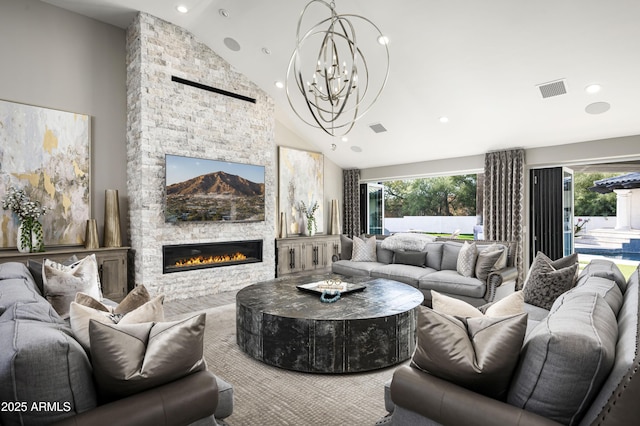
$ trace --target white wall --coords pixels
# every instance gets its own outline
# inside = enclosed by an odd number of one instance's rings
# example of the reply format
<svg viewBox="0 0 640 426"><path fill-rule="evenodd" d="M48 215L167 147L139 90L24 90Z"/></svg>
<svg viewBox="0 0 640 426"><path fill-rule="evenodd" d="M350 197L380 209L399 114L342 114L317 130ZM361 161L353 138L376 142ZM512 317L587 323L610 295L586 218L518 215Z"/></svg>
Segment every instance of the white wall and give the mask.
<svg viewBox="0 0 640 426"><path fill-rule="evenodd" d="M474 234L474 227L478 222L477 216L405 216L401 218L384 218L384 225L385 229L392 233L412 231L421 231L433 233L452 233L457 230L462 234Z"/></svg>

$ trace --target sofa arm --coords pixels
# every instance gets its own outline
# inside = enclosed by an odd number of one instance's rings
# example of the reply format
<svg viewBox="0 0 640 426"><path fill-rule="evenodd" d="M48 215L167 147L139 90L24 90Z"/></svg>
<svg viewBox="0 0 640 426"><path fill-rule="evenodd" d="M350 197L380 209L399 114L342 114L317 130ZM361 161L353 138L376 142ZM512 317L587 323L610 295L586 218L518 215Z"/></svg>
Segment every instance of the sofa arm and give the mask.
<svg viewBox="0 0 640 426"><path fill-rule="evenodd" d="M487 278L487 289L484 298L487 302L493 302L496 296L497 288L506 283L511 282L515 283L517 276L517 267L507 267L500 270L490 272Z"/></svg>
<svg viewBox="0 0 640 426"><path fill-rule="evenodd" d="M55 425L83 425L100 426L104 425L135 426L181 425L187 425L203 418L212 416L218 403L218 391L215 376L207 371L201 371L172 382L101 406L55 423Z"/></svg>
<svg viewBox="0 0 640 426"><path fill-rule="evenodd" d="M483 426L492 425L501 426L505 425L522 426L560 426L557 422L497 400L490 398L436 377L409 366L402 366L395 370L390 389L392 401L397 405L427 418L441 425L448 425Z"/></svg>

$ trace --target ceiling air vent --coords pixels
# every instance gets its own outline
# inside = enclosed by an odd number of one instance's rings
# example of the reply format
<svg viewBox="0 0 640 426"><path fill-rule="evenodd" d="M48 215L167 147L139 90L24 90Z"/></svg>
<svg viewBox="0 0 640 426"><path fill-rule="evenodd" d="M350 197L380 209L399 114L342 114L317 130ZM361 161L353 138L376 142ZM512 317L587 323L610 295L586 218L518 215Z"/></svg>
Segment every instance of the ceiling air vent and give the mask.
<svg viewBox="0 0 640 426"><path fill-rule="evenodd" d="M537 86L541 92L542 98L547 98L555 96L562 95L567 93L566 87L564 79L555 81L541 84Z"/></svg>
<svg viewBox="0 0 640 426"><path fill-rule="evenodd" d="M385 132L388 130L380 123L374 123L376 124L371 124L369 127L376 133L380 133Z"/></svg>

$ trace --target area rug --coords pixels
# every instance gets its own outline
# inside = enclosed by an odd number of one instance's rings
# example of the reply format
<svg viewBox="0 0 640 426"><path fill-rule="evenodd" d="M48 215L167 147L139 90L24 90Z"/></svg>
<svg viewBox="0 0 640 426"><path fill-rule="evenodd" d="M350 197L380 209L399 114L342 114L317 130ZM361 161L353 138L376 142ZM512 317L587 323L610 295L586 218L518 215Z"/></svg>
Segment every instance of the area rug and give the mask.
<svg viewBox="0 0 640 426"><path fill-rule="evenodd" d="M205 345L205 356L209 370L234 385L234 412L224 421L230 426L279 426L283 425L302 426L320 425L325 426L372 426L387 413L384 406L384 383L391 378L395 367L363 373L341 374L315 374L290 371L267 365L250 357L240 350L236 343L235 320L235 304L230 304L205 311L207 315Z"/></svg>

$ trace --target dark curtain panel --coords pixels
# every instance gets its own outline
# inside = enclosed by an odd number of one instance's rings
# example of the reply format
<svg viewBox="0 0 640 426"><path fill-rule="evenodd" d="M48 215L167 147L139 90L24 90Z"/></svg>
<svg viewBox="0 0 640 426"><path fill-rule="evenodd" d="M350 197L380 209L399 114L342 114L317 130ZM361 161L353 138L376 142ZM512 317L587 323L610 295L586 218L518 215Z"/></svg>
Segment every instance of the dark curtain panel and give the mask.
<svg viewBox="0 0 640 426"><path fill-rule="evenodd" d="M360 169L349 169L347 170L343 170L343 180L344 212L343 216L344 220L343 233L351 237L355 235L360 235L360 196L359 191Z"/></svg>
<svg viewBox="0 0 640 426"><path fill-rule="evenodd" d="M521 289L524 281L524 264L523 260L524 248L523 220L524 208L524 149L519 149L486 153L485 159L484 202L484 226L485 240L504 240L516 242L516 252L514 258L514 264L518 270L518 275L515 288Z"/></svg>

